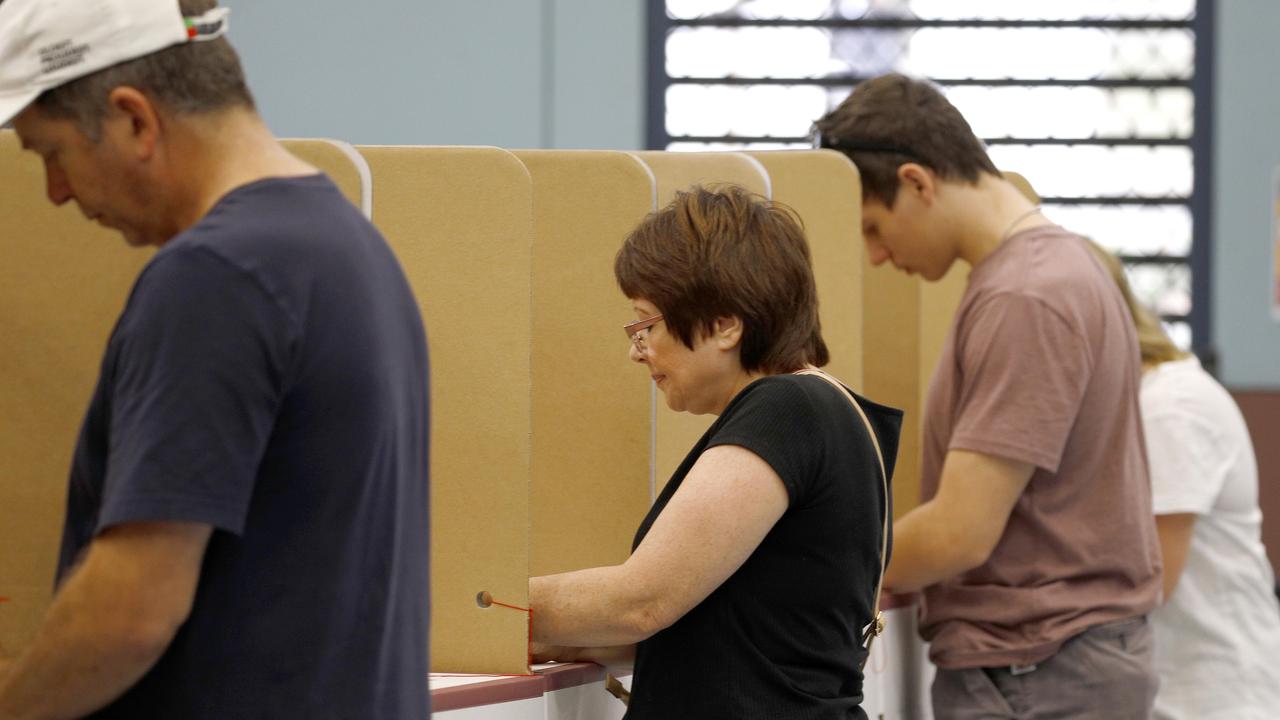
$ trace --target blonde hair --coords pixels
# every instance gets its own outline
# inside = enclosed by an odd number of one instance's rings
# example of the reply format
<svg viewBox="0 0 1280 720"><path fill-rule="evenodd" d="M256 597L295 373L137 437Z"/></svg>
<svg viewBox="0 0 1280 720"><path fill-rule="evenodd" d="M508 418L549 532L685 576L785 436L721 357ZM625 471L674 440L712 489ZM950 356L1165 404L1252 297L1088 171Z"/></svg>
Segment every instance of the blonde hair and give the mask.
<svg viewBox="0 0 1280 720"><path fill-rule="evenodd" d="M1136 329L1142 363L1146 365L1154 365L1186 358L1189 354L1181 350L1170 340L1157 316L1137 301L1127 280L1123 266L1119 258L1089 238L1084 238L1090 249L1108 272L1120 291L1128 307Z"/></svg>

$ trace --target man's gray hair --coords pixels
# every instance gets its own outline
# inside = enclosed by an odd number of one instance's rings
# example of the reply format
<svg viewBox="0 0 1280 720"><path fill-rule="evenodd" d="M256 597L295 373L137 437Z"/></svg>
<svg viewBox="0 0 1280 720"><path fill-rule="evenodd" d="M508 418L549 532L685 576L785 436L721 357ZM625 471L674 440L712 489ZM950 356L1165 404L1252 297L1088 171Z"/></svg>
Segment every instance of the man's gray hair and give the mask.
<svg viewBox="0 0 1280 720"><path fill-rule="evenodd" d="M102 123L108 112L107 97L113 89L123 86L133 87L149 96L157 104L177 114L202 114L235 107L255 108L237 53L224 37L209 41L179 44L142 57L112 66L44 92L34 103L43 112L55 117L75 120L85 134L95 142L100 138ZM217 7L217 0L177 0L183 15L189 17L201 15Z"/></svg>

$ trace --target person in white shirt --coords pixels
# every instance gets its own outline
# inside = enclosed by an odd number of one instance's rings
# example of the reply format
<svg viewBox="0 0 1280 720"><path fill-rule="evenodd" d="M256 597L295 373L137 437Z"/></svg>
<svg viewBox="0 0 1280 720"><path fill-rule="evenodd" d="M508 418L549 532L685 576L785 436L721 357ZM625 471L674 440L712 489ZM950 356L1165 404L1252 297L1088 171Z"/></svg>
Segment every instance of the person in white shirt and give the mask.
<svg viewBox="0 0 1280 720"><path fill-rule="evenodd" d="M1094 244L1093 249L1124 295L1136 325L1144 371L1140 394L1140 405L1149 457L1154 509L1164 560L1164 604L1151 615L1155 634L1155 660L1160 682L1153 716L1159 720L1179 720L1183 718L1247 720L1275 718L1280 708L1280 612L1275 594L1275 580L1262 543L1256 460L1247 426L1235 401L1193 356L1178 349L1167 337L1157 317L1135 300L1118 258Z"/></svg>

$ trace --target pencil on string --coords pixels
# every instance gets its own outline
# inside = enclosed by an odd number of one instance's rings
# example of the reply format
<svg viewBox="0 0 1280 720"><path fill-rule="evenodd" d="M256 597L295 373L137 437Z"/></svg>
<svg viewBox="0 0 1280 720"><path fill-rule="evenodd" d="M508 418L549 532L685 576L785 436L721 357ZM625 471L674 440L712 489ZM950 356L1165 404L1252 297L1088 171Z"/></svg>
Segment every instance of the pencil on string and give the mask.
<svg viewBox="0 0 1280 720"><path fill-rule="evenodd" d="M484 608L488 608L495 605L501 607L526 613L528 617L527 640L526 647L532 647L533 620L532 619L533 613L532 609L519 606L498 601L492 597L491 593L487 591L482 591L476 594L476 602L479 607ZM532 649L527 654L526 664L531 668L533 664Z"/></svg>

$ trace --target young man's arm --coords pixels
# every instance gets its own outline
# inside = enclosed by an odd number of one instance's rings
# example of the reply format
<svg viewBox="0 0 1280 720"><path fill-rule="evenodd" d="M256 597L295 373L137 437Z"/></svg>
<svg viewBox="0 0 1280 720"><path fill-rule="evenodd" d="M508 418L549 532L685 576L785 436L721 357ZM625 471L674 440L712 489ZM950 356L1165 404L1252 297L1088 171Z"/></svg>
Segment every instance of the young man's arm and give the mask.
<svg viewBox="0 0 1280 720"><path fill-rule="evenodd" d="M191 611L203 558L212 530L207 524L147 522L126 524L108 529L90 544L85 559L59 590L32 647L0 673L0 720L39 718L78 718L104 706L137 682L161 656Z"/></svg>
<svg viewBox="0 0 1280 720"><path fill-rule="evenodd" d="M946 455L938 491L932 499L912 510L894 523L892 556L884 581L885 589L895 592L912 592L948 579L980 565L988 559L1004 532L1008 519L1034 471L1033 465L971 451L953 450Z"/></svg>

